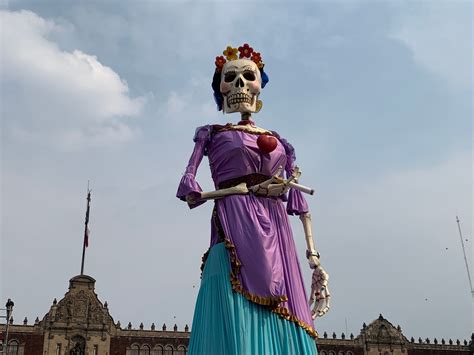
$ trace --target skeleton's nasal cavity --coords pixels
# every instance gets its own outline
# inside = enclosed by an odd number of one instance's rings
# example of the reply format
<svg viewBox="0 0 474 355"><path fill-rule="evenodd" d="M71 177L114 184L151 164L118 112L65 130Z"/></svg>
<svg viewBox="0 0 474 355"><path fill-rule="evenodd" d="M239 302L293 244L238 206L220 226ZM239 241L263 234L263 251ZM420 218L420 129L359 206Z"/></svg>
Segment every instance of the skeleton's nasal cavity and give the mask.
<svg viewBox="0 0 474 355"><path fill-rule="evenodd" d="M235 87L244 87L244 83L242 79L241 78L237 78L239 79L237 80L235 85L237 86Z"/></svg>

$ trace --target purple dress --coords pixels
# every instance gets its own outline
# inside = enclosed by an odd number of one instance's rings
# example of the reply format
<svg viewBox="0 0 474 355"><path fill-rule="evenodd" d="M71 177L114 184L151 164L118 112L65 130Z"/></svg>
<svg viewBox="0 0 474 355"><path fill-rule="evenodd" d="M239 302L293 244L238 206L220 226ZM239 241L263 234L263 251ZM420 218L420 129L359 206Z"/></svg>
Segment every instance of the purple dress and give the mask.
<svg viewBox="0 0 474 355"><path fill-rule="evenodd" d="M296 250L287 214L293 215L308 212L308 206L300 191L289 189L288 197L272 198L253 195L232 195L215 201L211 229L211 247L220 242L224 242L230 258L230 279L233 291L239 293L251 302L265 306L271 311L302 328L312 337L317 336L312 320ZM280 166L284 166L287 176L291 174L295 161L294 149L287 141L274 134L278 141L276 148L270 153L262 153L257 144L258 134L235 129L232 125L222 126L209 125L198 128L194 137L195 147L177 192L177 197L185 201L188 194L203 191L195 179L197 169L204 155L208 156L212 176L216 189L223 183L237 178L259 174L269 177L274 175ZM195 208L201 203L189 206Z"/></svg>

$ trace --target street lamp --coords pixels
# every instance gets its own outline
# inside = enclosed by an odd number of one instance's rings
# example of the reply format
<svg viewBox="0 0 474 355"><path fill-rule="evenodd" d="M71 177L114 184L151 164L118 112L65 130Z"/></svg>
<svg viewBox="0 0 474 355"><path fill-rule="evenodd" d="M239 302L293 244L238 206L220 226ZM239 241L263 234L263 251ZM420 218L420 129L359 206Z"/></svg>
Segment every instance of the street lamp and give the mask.
<svg viewBox="0 0 474 355"><path fill-rule="evenodd" d="M6 305L5 304L6 310L6 326L5 330L4 349L5 350L4 353L6 355L8 355L8 334L9 326L13 310L14 302L10 299L8 299Z"/></svg>

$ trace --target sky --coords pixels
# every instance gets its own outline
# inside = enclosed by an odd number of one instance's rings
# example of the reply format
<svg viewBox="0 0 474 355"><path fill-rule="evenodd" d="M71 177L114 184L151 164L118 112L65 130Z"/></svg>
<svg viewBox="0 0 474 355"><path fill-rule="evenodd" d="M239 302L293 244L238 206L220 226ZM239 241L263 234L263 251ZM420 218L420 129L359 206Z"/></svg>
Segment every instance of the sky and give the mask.
<svg viewBox="0 0 474 355"><path fill-rule="evenodd" d="M400 325L406 337L469 339L474 323L473 304L456 223L458 214L472 275L472 117L473 111L472 64L472 4L467 1L333 1L318 2L80 1L2 1L1 6L1 267L0 300L14 299L14 320L42 318L53 302L67 292L68 280L80 272L87 185L89 180L92 191L89 247L86 252L85 273L95 278L99 300L107 301L114 320L126 324L190 325L200 280L201 255L209 248L211 202L191 211L174 194L191 153L195 128L204 124L238 122L239 115L224 115L216 110L210 89L215 59L228 45L239 46L246 42L261 53L270 82L262 92L263 110L253 117L259 126L277 131L293 144L302 173L301 183L315 188L316 196L307 198L313 218L315 241L324 267L330 276L332 310L314 323L318 332L359 334L363 322L369 323L381 314L395 325ZM292 217L293 232L308 289L312 273L304 259L304 234L299 218ZM207 160L202 162L197 178L204 190L213 190Z"/></svg>

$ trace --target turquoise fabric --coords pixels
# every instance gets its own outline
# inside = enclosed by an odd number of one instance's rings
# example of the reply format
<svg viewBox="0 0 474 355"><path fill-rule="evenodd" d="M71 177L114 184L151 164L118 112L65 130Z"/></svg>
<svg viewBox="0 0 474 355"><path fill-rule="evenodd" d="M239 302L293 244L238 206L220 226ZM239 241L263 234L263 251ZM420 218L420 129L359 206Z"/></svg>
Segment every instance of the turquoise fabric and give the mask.
<svg viewBox="0 0 474 355"><path fill-rule="evenodd" d="M230 266L228 254L223 242L211 248L203 273L201 285L196 304L189 347L189 355L318 355L314 339L309 336L304 329L292 322L288 321L260 306L249 301L241 295L232 291L229 272Z"/></svg>

